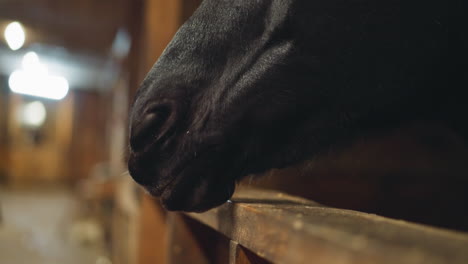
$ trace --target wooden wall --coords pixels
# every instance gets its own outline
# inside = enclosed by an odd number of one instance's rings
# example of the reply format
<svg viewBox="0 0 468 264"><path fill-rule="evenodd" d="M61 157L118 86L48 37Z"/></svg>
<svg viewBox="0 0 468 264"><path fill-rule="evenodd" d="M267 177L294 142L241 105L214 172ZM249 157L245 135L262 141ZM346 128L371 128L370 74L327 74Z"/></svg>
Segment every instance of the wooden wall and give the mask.
<svg viewBox="0 0 468 264"><path fill-rule="evenodd" d="M12 184L36 184L40 182L72 182L89 176L91 171L96 164L107 159L106 125L107 121L106 116L108 110L103 96L97 93L80 91L71 93L62 101L43 100L35 98L10 94L1 99L8 104L2 104L2 134L0 144L2 150L0 155L3 168ZM36 131L22 127L17 121L16 114L23 103L37 100L43 102L46 107L47 115L45 125Z"/></svg>
<svg viewBox="0 0 468 264"><path fill-rule="evenodd" d="M98 163L107 161L107 150L108 146L107 133L108 116L110 103L106 95L95 92L88 92L82 91L74 93L73 129L71 135L70 151L68 157L70 161L69 164L70 170L68 174L70 180L75 181L89 177L93 169Z"/></svg>
<svg viewBox="0 0 468 264"><path fill-rule="evenodd" d="M134 93L148 72L154 64L181 25L187 20L203 0L140 0L142 3L142 20L134 22L136 34L135 44L132 51L131 58L133 61L130 79L131 91L130 98L133 98Z"/></svg>
<svg viewBox="0 0 468 264"><path fill-rule="evenodd" d="M97 92L88 91L76 90L68 95L65 100L57 102L45 100L50 115L42 130L47 136L42 145L32 146L24 142L24 130L16 124L13 117L15 109L24 101L32 100L33 98L18 96L12 96L8 89L7 76L0 76L0 180L8 175L18 183L24 180L34 182L43 179L72 182L89 176L95 164L108 160L110 150L107 124L112 95L108 92L104 94ZM37 43L64 47L68 52L108 59L117 29L128 29L135 16L141 15L133 9L138 5L139 0L74 0L70 1L50 0L5 0L0 3L0 21L18 20L25 26L27 35L25 47ZM126 131L126 124L119 127L120 131ZM123 64L122 61L112 60L117 64ZM125 90L130 89L125 84Z"/></svg>
<svg viewBox="0 0 468 264"><path fill-rule="evenodd" d="M41 182L47 182L62 181L66 178L68 167L67 165L68 161L67 156L70 150L69 147L71 131L73 107L73 96L71 95L61 101L39 100L35 98L10 94L6 111L7 122L4 124L6 128L6 138L5 147L7 159L5 169L8 176L8 181L17 185L29 184ZM45 124L40 128L36 130L24 127L18 121L17 114L22 105L36 100L40 101L45 105L47 113Z"/></svg>

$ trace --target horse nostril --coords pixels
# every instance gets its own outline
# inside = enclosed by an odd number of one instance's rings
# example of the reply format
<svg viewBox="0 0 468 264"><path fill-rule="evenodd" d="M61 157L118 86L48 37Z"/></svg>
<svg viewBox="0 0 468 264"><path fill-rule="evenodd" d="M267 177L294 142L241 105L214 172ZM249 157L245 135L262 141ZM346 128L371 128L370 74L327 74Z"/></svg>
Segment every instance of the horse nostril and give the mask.
<svg viewBox="0 0 468 264"><path fill-rule="evenodd" d="M143 118L132 120L130 135L130 146L134 151L138 151L144 149L148 145L152 144L160 140L169 129L172 125L170 121L175 118L172 109L171 105L167 104L157 104L147 108L147 109L143 114Z"/></svg>

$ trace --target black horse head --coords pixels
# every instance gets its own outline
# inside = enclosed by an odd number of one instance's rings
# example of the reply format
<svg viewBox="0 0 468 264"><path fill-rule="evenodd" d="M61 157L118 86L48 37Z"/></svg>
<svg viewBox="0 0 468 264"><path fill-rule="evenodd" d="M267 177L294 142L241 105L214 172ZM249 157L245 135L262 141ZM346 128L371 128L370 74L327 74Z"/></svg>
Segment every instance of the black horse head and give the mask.
<svg viewBox="0 0 468 264"><path fill-rule="evenodd" d="M382 1L236 0L205 0L196 12L180 29L146 78L138 91L131 115L129 171L134 179L154 195L160 196L165 207L170 210L203 211L225 202L233 193L236 181L246 175L295 164L364 133L417 118L434 118L444 105L448 75L455 70L449 63L448 28L449 10L444 1Z"/></svg>

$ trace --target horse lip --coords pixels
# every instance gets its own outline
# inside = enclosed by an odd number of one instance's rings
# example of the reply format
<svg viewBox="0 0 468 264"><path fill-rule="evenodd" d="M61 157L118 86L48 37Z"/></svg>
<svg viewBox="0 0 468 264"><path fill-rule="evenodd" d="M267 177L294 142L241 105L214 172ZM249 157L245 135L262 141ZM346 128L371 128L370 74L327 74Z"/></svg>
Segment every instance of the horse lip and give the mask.
<svg viewBox="0 0 468 264"><path fill-rule="evenodd" d="M142 186L153 196L160 197L162 197L167 190L172 187L175 187L181 180L184 176L184 170L182 169L178 169L180 170L173 171L173 175L177 176L173 177L167 181L162 184L157 184L156 186L146 185ZM193 158L185 161L183 164L189 164L193 162L198 158Z"/></svg>
<svg viewBox="0 0 468 264"><path fill-rule="evenodd" d="M233 181L228 183L230 188L229 188L227 193L216 192L214 196L212 188L201 191L194 191L183 192L175 197L169 192L166 189L160 197L163 207L170 211L200 212L203 212L220 205L228 200L232 195L235 189L235 181ZM211 180L207 179L208 181L208 185L213 182L211 177ZM185 200L185 202L179 204L180 199ZM177 189L177 183L173 185ZM202 198L200 201L200 196ZM199 198L195 197L199 196ZM189 202L187 202L187 198Z"/></svg>
<svg viewBox="0 0 468 264"><path fill-rule="evenodd" d="M162 185L156 186L151 186L145 185L144 187L152 196L156 196L158 197L162 196L162 195L175 180L175 179L179 177L174 177L174 178L170 180L166 183Z"/></svg>
<svg viewBox="0 0 468 264"><path fill-rule="evenodd" d="M212 145L202 148L198 148L198 150L193 152L199 154L196 156L186 157L177 163L179 163L176 167L171 170L170 174L175 177L169 177L169 179L166 178L159 182L154 185L150 184L143 184L142 187L151 195L157 197L163 197L166 192L173 187L175 187L183 178L186 174L185 168L190 166L195 161L201 159L212 149L217 147L217 145ZM144 152L141 151L137 152L133 152L134 154L147 155L151 153L152 149L157 148L157 144L152 143L148 145Z"/></svg>
<svg viewBox="0 0 468 264"><path fill-rule="evenodd" d="M170 187L175 185L179 181L181 177L183 177L182 173L178 173L177 176L173 177L169 180L167 181L163 184L159 184L156 186L144 185L144 188L153 196L161 197L166 190Z"/></svg>

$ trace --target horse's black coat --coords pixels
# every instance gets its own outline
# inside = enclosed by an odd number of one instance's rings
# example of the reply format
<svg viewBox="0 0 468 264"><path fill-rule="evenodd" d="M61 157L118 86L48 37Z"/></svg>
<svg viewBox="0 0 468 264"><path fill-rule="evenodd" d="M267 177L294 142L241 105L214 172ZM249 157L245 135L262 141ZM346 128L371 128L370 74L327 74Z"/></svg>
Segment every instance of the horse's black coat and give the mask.
<svg viewBox="0 0 468 264"><path fill-rule="evenodd" d="M461 131L465 131L463 93L467 84L465 75L467 37L463 15L465 4L461 1L425 0L399 0L381 1L359 0L205 0L196 12L181 28L151 71L138 91L131 115L130 151L129 170L133 178L155 195L160 196L165 207L170 210L203 211L225 202L233 194L235 181L248 174L291 165L300 162L329 148L377 130L385 130L413 120L437 120Z"/></svg>

